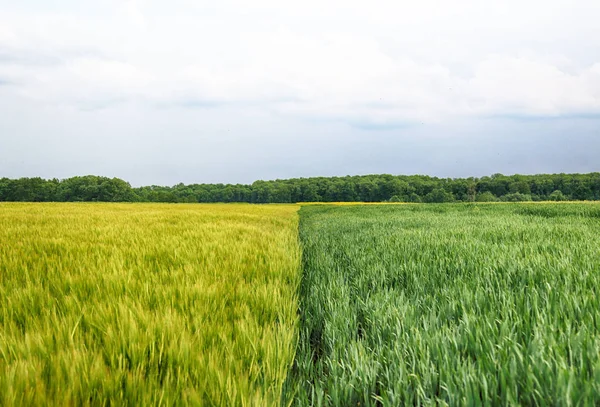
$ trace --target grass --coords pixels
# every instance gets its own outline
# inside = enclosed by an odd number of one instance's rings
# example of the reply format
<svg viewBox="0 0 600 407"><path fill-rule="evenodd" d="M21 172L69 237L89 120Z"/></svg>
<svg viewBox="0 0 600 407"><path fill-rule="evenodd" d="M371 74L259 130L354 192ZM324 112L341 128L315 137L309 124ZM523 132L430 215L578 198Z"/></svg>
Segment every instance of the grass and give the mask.
<svg viewBox="0 0 600 407"><path fill-rule="evenodd" d="M303 278L300 288L300 340L294 366L284 388L298 406L444 405L600 405L600 231L600 207L596 204L496 204L476 205L306 206L300 210L300 236L303 247Z"/></svg>
<svg viewBox="0 0 600 407"><path fill-rule="evenodd" d="M600 211L600 205L587 203L535 204L470 204L308 205L300 210L300 231L296 205L42 204L1 204L0 209L0 405L175 405L261 406L266 405L328 406L415 405L600 405Z"/></svg>
<svg viewBox="0 0 600 407"><path fill-rule="evenodd" d="M297 294L300 253L297 238L297 206L115 204L0 204L0 405L279 405L281 389L294 355L297 338Z"/></svg>

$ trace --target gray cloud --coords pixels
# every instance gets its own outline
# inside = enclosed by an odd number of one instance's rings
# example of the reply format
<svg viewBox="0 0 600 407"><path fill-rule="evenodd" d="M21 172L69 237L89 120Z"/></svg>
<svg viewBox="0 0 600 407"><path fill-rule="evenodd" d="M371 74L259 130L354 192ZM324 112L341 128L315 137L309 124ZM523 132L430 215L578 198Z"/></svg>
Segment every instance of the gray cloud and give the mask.
<svg viewBox="0 0 600 407"><path fill-rule="evenodd" d="M206 4L182 0L166 3L154 0L90 2L26 0L1 4L0 21L0 176L38 175L56 178L88 173L123 177L137 184L189 182L250 182L258 178L369 173L423 173L445 176L462 176L520 172L599 171L593 152L599 151L600 95L600 3L593 0L549 0L482 2L472 0L407 2L377 0L368 4L357 0L308 1L298 4L261 0L250 3L234 0Z"/></svg>

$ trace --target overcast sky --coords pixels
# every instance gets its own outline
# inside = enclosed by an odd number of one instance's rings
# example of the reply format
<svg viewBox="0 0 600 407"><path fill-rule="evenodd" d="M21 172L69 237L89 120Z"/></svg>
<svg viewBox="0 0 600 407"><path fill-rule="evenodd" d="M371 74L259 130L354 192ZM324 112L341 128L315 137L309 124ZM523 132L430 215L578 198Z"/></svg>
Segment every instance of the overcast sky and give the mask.
<svg viewBox="0 0 600 407"><path fill-rule="evenodd" d="M600 0L389 0L305 0L301 1L261 0L129 0L0 0L0 177L40 176L48 178L90 174L121 177L134 185L209 182L251 182L258 179L377 173L459 176L524 173L600 171Z"/></svg>

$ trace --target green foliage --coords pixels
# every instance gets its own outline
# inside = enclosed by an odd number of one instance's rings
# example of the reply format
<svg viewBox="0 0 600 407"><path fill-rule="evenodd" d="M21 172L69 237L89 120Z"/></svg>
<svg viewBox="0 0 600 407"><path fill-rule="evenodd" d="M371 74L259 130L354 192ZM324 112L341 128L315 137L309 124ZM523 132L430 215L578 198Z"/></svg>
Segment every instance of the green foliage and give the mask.
<svg viewBox="0 0 600 407"><path fill-rule="evenodd" d="M303 247L303 279L300 290L300 343L286 389L295 396L295 406L502 405L600 405L600 297L596 292L600 284L600 222L600 208L594 204L528 204L458 205L307 206L301 209L300 237Z"/></svg>
<svg viewBox="0 0 600 407"><path fill-rule="evenodd" d="M477 194L475 200L478 202L494 202L498 201L498 198L488 191L485 192Z"/></svg>
<svg viewBox="0 0 600 407"><path fill-rule="evenodd" d="M555 190L548 196L548 200L553 201L565 201L569 199L559 190Z"/></svg>
<svg viewBox="0 0 600 407"><path fill-rule="evenodd" d="M427 194L424 199L424 202L431 203L440 203L453 202L455 199L453 194L442 189L438 188Z"/></svg>
<svg viewBox="0 0 600 407"><path fill-rule="evenodd" d="M519 192L514 192L516 193L510 193L503 196L501 200L503 201L510 202L519 202L532 201L532 197L528 194L524 194Z"/></svg>
<svg viewBox="0 0 600 407"><path fill-rule="evenodd" d="M490 177L459 179L441 178L418 175L407 176L377 175L305 178L269 181L257 181L250 185L234 184L180 184L170 187L156 185L134 188L121 179L91 176L75 177L63 180L44 180L40 178L0 179L0 201L69 201L147 202L192 203L238 202L259 203L331 202L385 202L393 198L408 202L424 202L437 203L458 201L472 202L483 197L488 201L496 200L511 201L534 200L538 201L553 200L556 195L549 197L557 191L562 193L561 200L600 200L600 173L584 174L521 175L505 176L497 173Z"/></svg>
<svg viewBox="0 0 600 407"><path fill-rule="evenodd" d="M422 201L421 197L417 194L413 192L414 193L411 193L408 199L408 202L415 203L421 203Z"/></svg>

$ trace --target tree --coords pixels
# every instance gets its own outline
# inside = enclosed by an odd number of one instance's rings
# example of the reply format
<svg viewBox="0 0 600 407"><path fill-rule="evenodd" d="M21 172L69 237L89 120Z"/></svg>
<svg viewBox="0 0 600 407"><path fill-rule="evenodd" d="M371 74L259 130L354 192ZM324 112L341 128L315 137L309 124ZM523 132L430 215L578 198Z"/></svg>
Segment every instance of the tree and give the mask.
<svg viewBox="0 0 600 407"><path fill-rule="evenodd" d="M431 203L438 203L453 202L455 199L453 194L442 189L439 188L432 191L425 196L424 202Z"/></svg>
<svg viewBox="0 0 600 407"><path fill-rule="evenodd" d="M498 201L498 198L490 192L488 191L481 193L477 194L475 200L478 202L494 202Z"/></svg>
<svg viewBox="0 0 600 407"><path fill-rule="evenodd" d="M499 199L506 201L541 200L600 200L600 173L585 174L516 175L510 176L495 174L490 177L458 179L447 178L443 179L421 175L395 176L387 174L358 176L302 178L270 181L257 181L251 185L231 184L178 184L172 187L156 185L134 188L122 179L93 176L74 177L62 180L45 180L41 178L0 179L0 201L128 201L161 202L250 202L261 203L282 202L353 201L381 202L392 199L413 202L491 201Z"/></svg>
<svg viewBox="0 0 600 407"><path fill-rule="evenodd" d="M412 203L421 203L422 201L421 197L417 194L414 192L410 194L408 198L408 201Z"/></svg>
<svg viewBox="0 0 600 407"><path fill-rule="evenodd" d="M307 181L301 185L301 190L302 192L300 201L309 202L317 202L321 201L321 197L318 193L317 185L316 185Z"/></svg>
<svg viewBox="0 0 600 407"><path fill-rule="evenodd" d="M97 180L101 182L98 189L97 201L115 202L120 202L135 201L136 197L131 188L131 185L125 181L117 178L107 179Z"/></svg>
<svg viewBox="0 0 600 407"><path fill-rule="evenodd" d="M566 201L569 199L559 190L554 190L548 197L548 199L551 201Z"/></svg>
<svg viewBox="0 0 600 407"><path fill-rule="evenodd" d="M519 193L520 192L515 192L517 193L508 194L502 197L503 202L504 201L511 202L516 202L531 201L532 199L531 195Z"/></svg>

